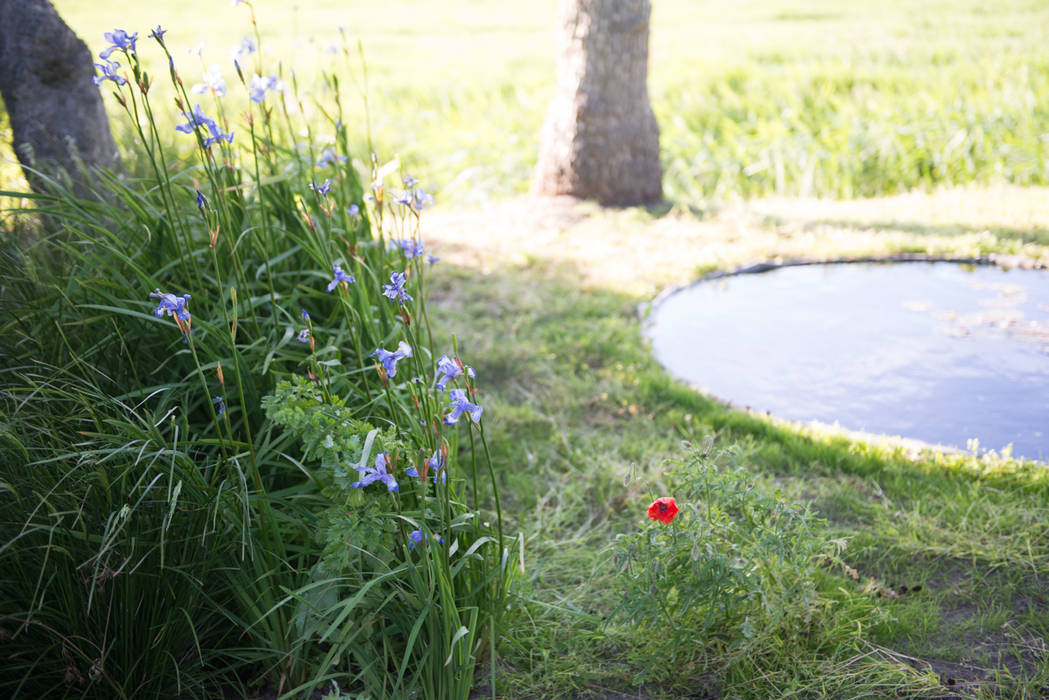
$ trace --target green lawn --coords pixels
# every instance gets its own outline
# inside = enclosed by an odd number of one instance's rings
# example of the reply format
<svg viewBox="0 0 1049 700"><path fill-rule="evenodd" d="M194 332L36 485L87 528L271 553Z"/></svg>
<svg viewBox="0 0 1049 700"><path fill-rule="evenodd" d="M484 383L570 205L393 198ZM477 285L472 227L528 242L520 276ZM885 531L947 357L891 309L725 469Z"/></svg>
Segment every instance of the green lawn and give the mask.
<svg viewBox="0 0 1049 700"><path fill-rule="evenodd" d="M1040 464L914 453L907 447L876 446L817 431L732 412L669 379L653 360L641 338L635 309L663 285L679 282L689 268L681 264L619 276L613 260L616 247L602 245L601 234L671 248L706 269L781 256L887 255L910 251L971 255L1010 251L1032 259L1049 260L1041 208L1047 190L950 191L855 202L760 201L701 217L578 208L572 215L538 224L517 206L435 215L437 250L460 265L433 295L438 314L489 381L482 395L499 417L499 456L512 511L526 537L527 590L536 600L557 604L520 623L508 662L510 697L540 697L567 687L585 697L644 684L645 692L679 697L706 687L730 697L919 696L1035 698L1046 692L1049 591L1048 471ZM829 522L832 534L849 542L842 556L857 578L838 570L831 585L875 603L881 617L871 630L855 630L864 658L836 650L762 649L760 669L731 667L699 672L693 666L677 676L624 629L598 623L618 604L610 558L616 539L635 530L648 502L676 482L666 471L683 450L713 441L715 447L733 445L758 482L811 506ZM929 674L924 691L916 676L886 677L884 667L849 668L864 660ZM498 236L500 222L513 233L510 245L484 244L485 236ZM540 240L556 234L565 250L529 243L529 226ZM843 625L857 601L840 601ZM591 644L603 650L595 662Z"/></svg>
<svg viewBox="0 0 1049 700"><path fill-rule="evenodd" d="M556 2L406 2L393 6L318 0L309 4L256 3L265 71L296 72L307 121L322 123L311 96L328 98L317 72L337 62L349 67L341 89L355 161L366 163L367 122L382 159L397 153L438 198L432 241L423 214L422 234L443 259L431 274L429 307L438 347L457 346L477 371L508 531L522 534L520 574L500 642L495 689L503 697L1045 697L1049 690L1049 471L1041 464L909 451L859 442L729 410L666 376L641 338L637 308L664 285L758 258L910 253L1015 255L1049 261L1049 222L1044 205L1049 174L1049 6L1038 2L782 2L724 3L656 0L652 20L650 91L660 128L668 207L606 211L584 204L567 217L537 224L503 199L526 191L553 77L552 34ZM774 493L811 508L841 552L811 571L820 609L785 604L783 614L805 620L794 638L754 630L778 611L670 649L660 630L631 625L616 615L623 587L616 544L643 526L646 504L684 481L671 466L693 450L709 447L711 464L749 471L755 492ZM60 1L55 7L97 54L112 27L138 31L143 58L162 73L162 58L144 35L161 23L186 84L197 82L199 69L185 50L204 41L204 62L228 64L227 49L251 31L248 8L195 0L172 4ZM687 262L601 278L598 263L616 256L578 242L600 241L602 232L638 246L689 242ZM364 120L358 38L368 63L369 123ZM60 329L89 333L98 309L87 319L73 317ZM9 164L0 170L0 190L18 186L18 172ZM529 245L529 233L543 229L553 245ZM232 100L246 100L227 67ZM84 287L109 289L101 273ZM131 129L117 131L130 154Z"/></svg>

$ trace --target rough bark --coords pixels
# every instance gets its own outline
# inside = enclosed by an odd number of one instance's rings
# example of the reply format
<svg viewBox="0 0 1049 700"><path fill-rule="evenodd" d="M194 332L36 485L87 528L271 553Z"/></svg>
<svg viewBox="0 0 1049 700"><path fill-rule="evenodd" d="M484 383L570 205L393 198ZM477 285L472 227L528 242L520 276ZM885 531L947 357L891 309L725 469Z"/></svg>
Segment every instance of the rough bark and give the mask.
<svg viewBox="0 0 1049 700"><path fill-rule="evenodd" d="M48 0L0 0L0 90L12 127L13 147L31 187L37 191L48 191L46 179L36 176L35 170L54 178L64 170L82 190L85 174L92 166L113 167L117 164L117 149L110 130L99 89L93 85L94 65L89 49L62 20Z"/></svg>
<svg viewBox="0 0 1049 700"><path fill-rule="evenodd" d="M565 194L613 205L632 205L661 200L661 167L659 159L658 128L648 98L647 82L650 0L562 0L558 21L557 87L542 130L539 158L532 187L537 194Z"/></svg>

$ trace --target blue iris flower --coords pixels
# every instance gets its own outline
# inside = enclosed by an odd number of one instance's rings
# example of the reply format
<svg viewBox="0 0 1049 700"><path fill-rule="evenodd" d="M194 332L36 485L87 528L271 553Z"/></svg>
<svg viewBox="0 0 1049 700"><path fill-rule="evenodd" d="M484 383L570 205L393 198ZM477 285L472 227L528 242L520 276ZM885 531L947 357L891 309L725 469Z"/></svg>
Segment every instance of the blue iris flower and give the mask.
<svg viewBox="0 0 1049 700"><path fill-rule="evenodd" d="M208 92L223 98L227 92L226 84L221 74L221 67L213 63L203 75L203 82L195 84L190 91L195 94L202 94Z"/></svg>
<svg viewBox="0 0 1049 700"><path fill-rule="evenodd" d="M349 158L344 155L338 155L335 149L330 147L323 150L320 155L316 164L316 167L320 168L335 162L344 162Z"/></svg>
<svg viewBox="0 0 1049 700"><path fill-rule="evenodd" d="M232 144L234 135L232 132L224 134L214 121L213 121L207 125L211 135L204 140L204 147L206 148L221 140L226 140L228 144Z"/></svg>
<svg viewBox="0 0 1049 700"><path fill-rule="evenodd" d="M252 78L249 90L249 96L252 101L258 103L263 102L267 91L278 91L282 89L283 85L276 75L272 75L268 77L263 77L256 74Z"/></svg>
<svg viewBox="0 0 1049 700"><path fill-rule="evenodd" d="M212 399L212 403L215 404L219 415L223 415L225 409L225 405L223 397L216 397Z"/></svg>
<svg viewBox="0 0 1049 700"><path fill-rule="evenodd" d="M165 33L166 35L167 30L162 29L161 25L159 25L149 33L150 38L153 38L163 45L164 40L163 39Z"/></svg>
<svg viewBox="0 0 1049 700"><path fill-rule="evenodd" d="M451 412L444 418L444 424L451 425L457 424L463 413L468 413L470 417L475 423L480 421L483 409L478 405L472 403L467 399L465 390L461 389L457 389L449 391L449 397Z"/></svg>
<svg viewBox="0 0 1049 700"><path fill-rule="evenodd" d="M391 272L391 284L387 285L383 285L383 295L392 300L397 301L401 304L414 300L405 290L406 277L404 273L396 272Z"/></svg>
<svg viewBox="0 0 1049 700"><path fill-rule="evenodd" d="M104 39L112 44L102 51L98 56L105 61L113 52L118 50L127 51L135 51L135 46L138 34L137 32L130 35L124 30L116 29L112 32L108 32L104 33Z"/></svg>
<svg viewBox="0 0 1049 700"><path fill-rule="evenodd" d="M310 332L308 328L303 330L297 335L297 339L299 342L306 343L310 342Z"/></svg>
<svg viewBox="0 0 1049 700"><path fill-rule="evenodd" d="M422 256L425 250L423 242L419 240L408 239L400 240L394 239L390 241L388 246L391 250L399 247L401 249L408 260Z"/></svg>
<svg viewBox="0 0 1049 700"><path fill-rule="evenodd" d="M397 350L391 352L381 348L376 349L369 357L377 357L389 377L395 376L396 372L396 365L399 360L412 356L412 348L403 340L399 342Z"/></svg>
<svg viewBox="0 0 1049 700"><path fill-rule="evenodd" d="M421 530L417 529L409 533L409 549L414 550L416 544L422 543L423 538L423 534Z"/></svg>
<svg viewBox="0 0 1049 700"><path fill-rule="evenodd" d="M351 217L355 217L359 216L359 212L360 212L358 204L351 204L346 210L347 215Z"/></svg>
<svg viewBox="0 0 1049 700"><path fill-rule="evenodd" d="M331 193L333 187L330 179L326 179L321 185L318 185L314 182L310 182L309 188L321 195L327 195Z"/></svg>
<svg viewBox="0 0 1049 700"><path fill-rule="evenodd" d="M249 96L250 100L256 103L260 103L264 101L265 97L265 80L256 74L252 79L249 90Z"/></svg>
<svg viewBox="0 0 1049 700"><path fill-rule="evenodd" d="M345 282L349 284L355 282L355 278L343 271L338 263L333 263L333 271L334 277L327 287L327 292L332 292L340 282Z"/></svg>
<svg viewBox="0 0 1049 700"><path fill-rule="evenodd" d="M442 355L437 362L436 370L439 375L435 384L439 390L445 390L447 383L451 380L462 374L463 370L459 362L450 358L446 355ZM466 374L471 378L475 378L476 374L472 367L466 366Z"/></svg>
<svg viewBox="0 0 1049 700"><path fill-rule="evenodd" d="M123 85L127 84L127 80L115 72L120 67L120 63L113 61L106 61L106 64L94 63L101 70L102 75L93 77L94 84L98 86L106 80L111 80L119 85Z"/></svg>
<svg viewBox="0 0 1049 700"><path fill-rule="evenodd" d="M433 480L436 485L439 477L442 484L446 482L447 478L447 473L444 468L445 464L445 460L438 449L433 454L427 461L427 466L433 473Z"/></svg>
<svg viewBox="0 0 1049 700"><path fill-rule="evenodd" d="M434 204L434 197L422 189L415 189L413 192L413 205L416 210L420 210L427 206Z"/></svg>
<svg viewBox="0 0 1049 700"><path fill-rule="evenodd" d="M156 298L160 300L158 306L154 312L157 317L161 317L165 315L171 316L175 316L182 321L190 321L190 315L185 305L192 297L188 294L184 295L180 297L169 293L162 293L157 289L149 295L152 298Z"/></svg>
<svg viewBox="0 0 1049 700"><path fill-rule="evenodd" d="M419 478L419 473L415 465L407 468L405 472L407 476L415 478Z"/></svg>
<svg viewBox="0 0 1049 700"><path fill-rule="evenodd" d="M396 481L392 475L388 473L386 469L388 456L386 452L380 452L377 456L374 468L364 467L358 467L356 468L361 475L361 479L351 484L352 488L363 488L379 480L386 485L389 492L396 492L399 487Z"/></svg>
<svg viewBox="0 0 1049 700"><path fill-rule="evenodd" d="M207 204L207 200L203 194L200 190L196 190L196 203L199 209L203 211Z"/></svg>
<svg viewBox="0 0 1049 700"><path fill-rule="evenodd" d="M198 102L194 107L190 114L183 114L187 119L187 123L175 127L176 131L187 134L193 134L196 128L205 127L213 127L217 128L214 121L205 115Z"/></svg>

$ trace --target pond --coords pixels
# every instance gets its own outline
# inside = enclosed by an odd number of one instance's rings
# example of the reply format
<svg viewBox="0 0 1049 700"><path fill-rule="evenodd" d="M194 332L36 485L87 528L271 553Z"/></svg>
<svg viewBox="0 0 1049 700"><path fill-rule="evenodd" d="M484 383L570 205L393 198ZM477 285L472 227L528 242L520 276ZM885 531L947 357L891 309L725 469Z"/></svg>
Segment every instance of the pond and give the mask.
<svg viewBox="0 0 1049 700"><path fill-rule="evenodd" d="M795 421L835 424L850 430L910 438L955 448L1001 451L1011 444L1013 455L1039 460L1049 459L1049 273L1043 270L1005 269L990 265L912 262L885 264L833 264L786 266L757 274L738 274L709 279L665 295L653 304L645 327L657 358L673 375L733 404Z"/></svg>

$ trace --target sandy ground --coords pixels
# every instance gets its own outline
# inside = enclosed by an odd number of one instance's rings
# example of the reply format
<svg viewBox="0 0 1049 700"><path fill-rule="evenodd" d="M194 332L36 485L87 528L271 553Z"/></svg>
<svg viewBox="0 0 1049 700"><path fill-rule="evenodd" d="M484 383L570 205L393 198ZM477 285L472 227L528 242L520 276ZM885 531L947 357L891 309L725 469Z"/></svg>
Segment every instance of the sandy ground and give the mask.
<svg viewBox="0 0 1049 700"><path fill-rule="evenodd" d="M701 212L675 210L607 209L566 197L548 198L524 197L496 203L477 209L436 209L424 213L421 231L429 249L450 263L471 266L487 274L502 265L549 263L574 265L584 286L603 286L648 296L665 287L686 283L712 268L731 268L754 261L799 258L829 259L842 256L883 255L904 250L924 249L934 254L975 254L1007 245L1008 252L1049 263L1049 188L1000 187L958 188L928 194L914 193L864 200L770 199L724 205Z"/></svg>

